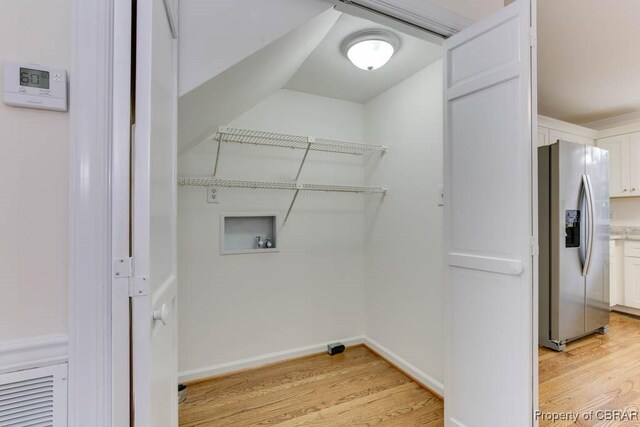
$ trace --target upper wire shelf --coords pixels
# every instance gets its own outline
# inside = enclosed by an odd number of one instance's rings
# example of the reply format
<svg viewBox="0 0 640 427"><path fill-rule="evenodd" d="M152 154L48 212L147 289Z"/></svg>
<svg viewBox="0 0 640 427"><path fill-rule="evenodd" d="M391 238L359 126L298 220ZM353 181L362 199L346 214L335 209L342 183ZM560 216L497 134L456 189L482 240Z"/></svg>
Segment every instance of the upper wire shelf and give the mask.
<svg viewBox="0 0 640 427"><path fill-rule="evenodd" d="M364 155L378 152L385 153L388 148L384 146L343 141L309 137L252 130L231 128L227 127L220 127L212 139L221 142L230 142L244 144L249 144L274 147L287 148L334 153L360 155Z"/></svg>

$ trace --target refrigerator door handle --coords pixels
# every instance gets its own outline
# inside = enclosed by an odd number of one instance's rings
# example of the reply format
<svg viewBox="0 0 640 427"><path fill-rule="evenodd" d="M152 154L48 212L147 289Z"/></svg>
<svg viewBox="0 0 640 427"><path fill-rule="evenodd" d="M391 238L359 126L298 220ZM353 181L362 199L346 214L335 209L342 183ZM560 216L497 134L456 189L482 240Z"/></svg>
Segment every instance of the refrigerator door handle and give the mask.
<svg viewBox="0 0 640 427"><path fill-rule="evenodd" d="M587 244L585 258L583 265L582 275L585 276L588 274L590 267L593 249L593 243L595 232L595 207L593 199L593 193L590 176L586 174L582 176L587 205Z"/></svg>
<svg viewBox="0 0 640 427"><path fill-rule="evenodd" d="M581 243L579 244L578 251L581 268L581 273L583 277L585 275L586 259L586 247L589 246L585 243L587 239L586 235L588 232L586 228L588 219L587 194L587 186L586 175L581 175L581 184L579 192L579 199L578 208L581 214L580 223L580 234ZM582 238L584 229L584 238Z"/></svg>

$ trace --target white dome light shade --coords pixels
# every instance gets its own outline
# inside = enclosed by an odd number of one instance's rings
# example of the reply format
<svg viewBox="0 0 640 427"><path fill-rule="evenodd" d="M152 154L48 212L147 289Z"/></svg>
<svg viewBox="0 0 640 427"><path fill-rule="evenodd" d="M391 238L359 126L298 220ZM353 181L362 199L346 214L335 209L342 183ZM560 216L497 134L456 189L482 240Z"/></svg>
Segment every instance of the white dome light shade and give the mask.
<svg viewBox="0 0 640 427"><path fill-rule="evenodd" d="M347 56L352 63L357 67L364 70L374 70L379 68L386 64L391 58L394 53L394 47L389 43L382 40L366 40L354 44L347 52Z"/></svg>
<svg viewBox="0 0 640 427"><path fill-rule="evenodd" d="M357 67L363 70L371 71L379 68L387 63L398 49L400 45L400 40L396 35L389 31L378 29L361 31L351 35L344 40L342 47L343 52L352 63Z"/></svg>

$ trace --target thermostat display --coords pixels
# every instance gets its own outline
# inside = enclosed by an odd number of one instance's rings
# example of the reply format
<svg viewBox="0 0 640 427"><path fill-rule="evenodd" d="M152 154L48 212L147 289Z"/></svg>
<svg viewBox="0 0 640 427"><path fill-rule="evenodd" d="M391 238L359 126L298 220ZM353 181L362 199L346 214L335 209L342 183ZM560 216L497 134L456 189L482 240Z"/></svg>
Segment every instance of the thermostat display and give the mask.
<svg viewBox="0 0 640 427"><path fill-rule="evenodd" d="M45 89L50 89L50 73L47 71L38 70L20 67L20 85L25 86L38 88Z"/></svg>
<svg viewBox="0 0 640 427"><path fill-rule="evenodd" d="M35 64L22 64L4 60L3 97L4 103L13 106L61 111L67 111L67 75L66 70Z"/></svg>

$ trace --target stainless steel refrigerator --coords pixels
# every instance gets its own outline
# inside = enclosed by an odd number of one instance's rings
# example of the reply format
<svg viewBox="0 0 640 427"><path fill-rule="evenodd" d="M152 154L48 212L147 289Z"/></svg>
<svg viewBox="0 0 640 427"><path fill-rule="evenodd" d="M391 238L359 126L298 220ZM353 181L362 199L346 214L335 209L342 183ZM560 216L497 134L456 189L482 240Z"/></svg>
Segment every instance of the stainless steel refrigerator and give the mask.
<svg viewBox="0 0 640 427"><path fill-rule="evenodd" d="M609 322L609 156L608 151L595 147L563 141L559 141L551 145L538 148L539 243L539 345L559 351L564 350L567 342L594 332L606 333Z"/></svg>

